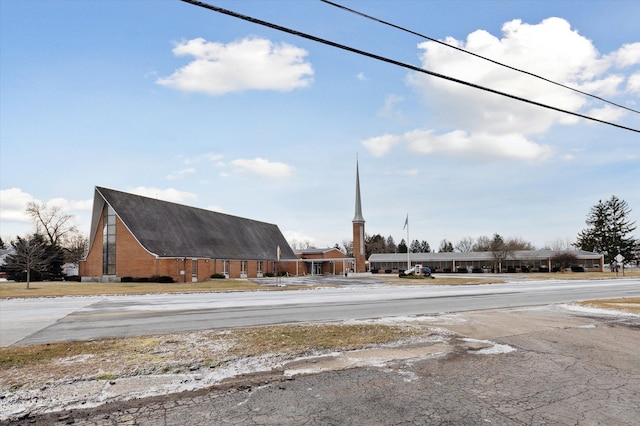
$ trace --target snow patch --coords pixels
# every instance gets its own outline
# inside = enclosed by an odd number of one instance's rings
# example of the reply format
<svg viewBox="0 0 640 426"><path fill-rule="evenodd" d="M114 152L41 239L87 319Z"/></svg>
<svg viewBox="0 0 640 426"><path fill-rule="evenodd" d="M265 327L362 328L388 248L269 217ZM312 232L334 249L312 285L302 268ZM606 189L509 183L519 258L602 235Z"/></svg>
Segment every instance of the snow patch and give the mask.
<svg viewBox="0 0 640 426"><path fill-rule="evenodd" d="M561 304L560 307L566 310L571 311L590 314L612 316L617 317L636 318L640 317L640 315L627 312L620 311L618 310L608 309L589 307L571 304Z"/></svg>
<svg viewBox="0 0 640 426"><path fill-rule="evenodd" d="M466 352L473 354L486 355L503 354L512 352L517 350L513 347L505 344L501 344L497 343L487 340L482 340L467 338L462 338L463 341L477 344L481 344L488 345L488 347L484 347L476 350L471 349Z"/></svg>

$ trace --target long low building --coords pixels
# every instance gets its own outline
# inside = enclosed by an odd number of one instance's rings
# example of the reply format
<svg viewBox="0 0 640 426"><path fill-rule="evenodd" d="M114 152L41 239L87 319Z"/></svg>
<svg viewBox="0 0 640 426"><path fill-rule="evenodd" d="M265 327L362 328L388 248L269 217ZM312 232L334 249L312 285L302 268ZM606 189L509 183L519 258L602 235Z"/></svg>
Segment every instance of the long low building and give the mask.
<svg viewBox="0 0 640 426"><path fill-rule="evenodd" d="M581 250L562 251L546 250L512 251L506 258L497 265L492 252L450 252L428 253L388 253L372 254L369 258L369 268L372 273L394 273L408 269L413 266L419 264L430 269L435 272L473 272L477 273L488 272L547 272L559 270L561 266L556 260L560 254L568 253L576 257L576 265L571 266L581 267L586 271L604 272L604 256L600 254Z"/></svg>

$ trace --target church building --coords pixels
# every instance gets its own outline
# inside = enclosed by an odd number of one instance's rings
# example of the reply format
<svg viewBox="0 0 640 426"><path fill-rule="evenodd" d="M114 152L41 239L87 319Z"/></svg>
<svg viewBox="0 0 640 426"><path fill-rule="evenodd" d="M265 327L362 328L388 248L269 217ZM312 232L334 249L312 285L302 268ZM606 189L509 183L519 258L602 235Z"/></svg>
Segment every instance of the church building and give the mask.
<svg viewBox="0 0 640 426"><path fill-rule="evenodd" d="M79 265L79 273L83 281L119 282L124 278L147 278L170 277L177 282L194 282L207 280L214 274L231 278L246 278L259 277L277 273L280 262L296 261L296 257L277 225L136 195L96 186L95 191L88 255Z"/></svg>
<svg viewBox="0 0 640 426"><path fill-rule="evenodd" d="M85 282L119 282L123 280L147 279L151 281L169 277L176 282L196 282L208 280L214 275L230 278L257 278L282 274L295 275L342 275L367 272L364 220L362 213L358 163L356 163L355 214L352 221L353 241L353 258L337 248L292 250L277 225L141 196L102 187L95 188L88 254L79 264L79 274Z"/></svg>

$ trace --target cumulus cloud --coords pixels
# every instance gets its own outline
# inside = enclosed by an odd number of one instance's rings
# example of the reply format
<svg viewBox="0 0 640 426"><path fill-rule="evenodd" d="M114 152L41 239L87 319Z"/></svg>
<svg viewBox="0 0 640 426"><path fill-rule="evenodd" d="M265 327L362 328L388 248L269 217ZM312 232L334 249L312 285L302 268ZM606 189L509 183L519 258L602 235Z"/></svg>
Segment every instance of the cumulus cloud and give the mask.
<svg viewBox="0 0 640 426"><path fill-rule="evenodd" d="M380 157L384 156L391 148L401 142L402 138L394 135L386 134L384 135L370 138L362 142L362 143L369 151L373 156Z"/></svg>
<svg viewBox="0 0 640 426"><path fill-rule="evenodd" d="M404 119L402 113L396 110L396 105L403 101L403 97L394 94L390 94L385 97L385 102L383 107L378 111L378 115L382 117L389 118L394 118L400 120Z"/></svg>
<svg viewBox="0 0 640 426"><path fill-rule="evenodd" d="M2 200L0 208L0 219L1 223L0 228L4 236L11 238L16 235L24 235L32 231L29 230L33 220L25 213L28 203L34 202L39 204L43 202L32 195L23 191L19 188L9 188L0 190L0 200ZM88 221L92 207L93 199L81 200L71 200L60 197L55 197L44 202L48 208L59 208L61 212L73 215L76 222L82 225Z"/></svg>
<svg viewBox="0 0 640 426"><path fill-rule="evenodd" d="M627 82L627 90L630 92L640 94L640 72L632 74L628 79Z"/></svg>
<svg viewBox="0 0 640 426"><path fill-rule="evenodd" d="M178 43L172 51L177 56L190 56L194 58L192 62L177 70L170 76L157 79L157 84L188 92L199 92L216 95L247 90L265 90L288 91L309 86L312 81L313 69L310 63L305 61L307 52L303 49L284 43L278 44L264 38L247 38L226 44L205 41L202 37Z"/></svg>
<svg viewBox="0 0 640 426"><path fill-rule="evenodd" d="M30 194L24 192L18 188L10 188L6 189L0 190L0 198L2 202L0 209L0 219L3 220L21 222L29 222L32 220L25 213L25 211L29 202L39 202Z"/></svg>
<svg viewBox="0 0 640 426"><path fill-rule="evenodd" d="M270 178L286 178L292 175L293 168L286 164L278 162L270 162L268 159L259 158L252 159L241 159L233 160L231 163L240 173L248 173Z"/></svg>
<svg viewBox="0 0 640 426"><path fill-rule="evenodd" d="M191 164L198 163L204 161L214 162L214 163L218 164L222 163L222 159L225 157L221 154L214 152L208 152L196 156L188 157L184 159L184 164Z"/></svg>
<svg viewBox="0 0 640 426"><path fill-rule="evenodd" d="M567 21L559 18L549 18L536 25L525 24L518 20L508 22L503 25L503 38L498 38L482 30L475 31L468 36L466 42L448 39L447 42L478 54L574 87L586 84L597 85L601 80L592 75L593 67L598 62L598 53L590 41L573 30ZM539 134L545 132L551 126L566 119L565 115L439 79L415 74L409 77L410 84L426 98L449 123L455 124L472 132ZM588 101L585 97L577 93L454 50L434 42L426 42L419 45L423 52L421 57L424 68L497 90L567 110L577 111L586 106Z"/></svg>
<svg viewBox="0 0 640 426"><path fill-rule="evenodd" d="M500 158L522 160L529 160L546 159L551 153L551 148L547 146L542 146L527 140L520 133L497 135L482 133L470 134L461 130L454 131L440 135L436 135L431 131L416 131L405 133L404 138L407 142L410 150L418 153L427 154L437 153L471 157L475 159L485 159Z"/></svg>
<svg viewBox="0 0 640 426"><path fill-rule="evenodd" d="M163 189L140 186L130 190L129 192L135 194L166 201L178 203L183 203L197 198L196 194L178 190L173 188Z"/></svg>
<svg viewBox="0 0 640 426"><path fill-rule="evenodd" d="M522 160L537 160L549 158L553 151L551 147L537 142L536 137L544 134L553 125L572 125L581 120L577 117L549 110L438 78L419 73L411 73L406 81L423 99L433 113L433 121L441 130L435 130L435 125L427 122L425 128L399 135L384 135L364 140L363 145L375 156L384 156L396 145L404 143L409 150L424 154L439 153L458 157ZM537 24L529 24L514 20L504 23L501 38L482 30L473 31L464 41L448 37L446 43L581 90L602 95L615 95L625 88L625 73L612 70L640 63L640 43L628 44L606 56L600 54L590 40L573 30L566 20L559 18L548 18ZM531 76L502 67L435 42L429 41L420 44L422 67L431 71L541 103L607 120L617 120L624 114L622 110L602 105L583 95L540 80ZM632 76L626 80L627 91L640 90L640 77Z"/></svg>
<svg viewBox="0 0 640 426"><path fill-rule="evenodd" d="M173 172L168 175L167 175L166 179L171 180L181 179L190 174L196 173L196 169L194 168L187 168Z"/></svg>
<svg viewBox="0 0 640 426"><path fill-rule="evenodd" d="M614 122L620 118L625 114L623 110L610 105L605 105L598 108L594 108L588 111L587 115L601 120Z"/></svg>
<svg viewBox="0 0 640 426"><path fill-rule="evenodd" d="M93 199L79 200L70 200L63 198L58 197L50 199L46 204L50 207L58 207L61 211L66 212L81 212L79 211L87 212L91 211L93 204Z"/></svg>
<svg viewBox="0 0 640 426"><path fill-rule="evenodd" d="M637 43L624 44L621 48L614 52L610 54L605 56L605 61L610 61L612 66L619 68L623 68L638 64L640 64L640 42L635 42Z"/></svg>

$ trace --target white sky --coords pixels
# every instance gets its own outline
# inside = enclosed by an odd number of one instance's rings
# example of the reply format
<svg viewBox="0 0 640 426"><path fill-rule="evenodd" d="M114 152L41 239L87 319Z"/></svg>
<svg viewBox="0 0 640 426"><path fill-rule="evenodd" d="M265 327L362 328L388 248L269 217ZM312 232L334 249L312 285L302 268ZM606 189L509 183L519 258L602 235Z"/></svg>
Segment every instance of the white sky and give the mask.
<svg viewBox="0 0 640 426"><path fill-rule="evenodd" d="M456 243L461 238L499 233L506 237L521 237L540 247L558 240L574 240L591 206L616 194L633 208L631 219L640 223L640 134L536 107L329 47L177 1L114 2L2 1L0 40L0 234L5 241L32 231L24 210L28 201L44 202L74 215L81 230L88 234L94 186L103 186L277 224L288 239L324 247L350 240L354 210L355 162L359 159L363 209L368 234L392 235L397 243L407 235L402 228L408 213L411 239L427 240L435 250L444 238ZM640 1L547 2L459 1L344 1L347 6L451 44L633 108L640 109ZM511 71L437 44L341 11L318 1L267 1L211 1L215 5L510 94L640 129L640 115Z"/></svg>

